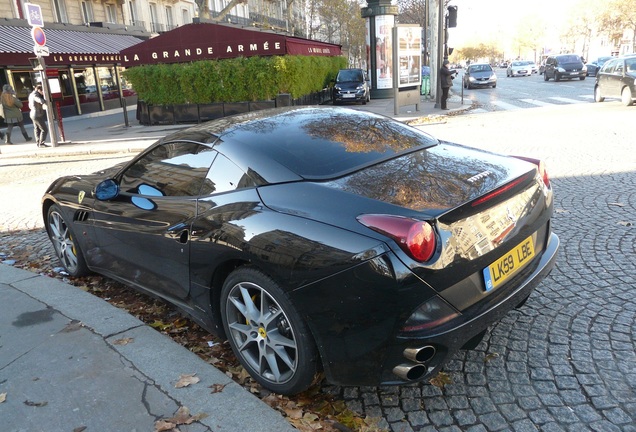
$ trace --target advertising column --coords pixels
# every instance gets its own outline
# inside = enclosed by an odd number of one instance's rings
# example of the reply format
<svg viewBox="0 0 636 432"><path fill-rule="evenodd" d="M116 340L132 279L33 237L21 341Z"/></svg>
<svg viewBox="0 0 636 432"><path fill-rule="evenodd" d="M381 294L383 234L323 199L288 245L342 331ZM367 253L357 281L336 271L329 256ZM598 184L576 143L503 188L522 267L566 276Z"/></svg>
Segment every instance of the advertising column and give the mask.
<svg viewBox="0 0 636 432"><path fill-rule="evenodd" d="M393 61L392 31L398 11L397 5L392 5L390 0L370 0L366 2L369 6L361 9L361 17L366 18L367 36L367 51L368 57L367 62L372 83L371 94L372 98L393 98L393 76L397 71Z"/></svg>

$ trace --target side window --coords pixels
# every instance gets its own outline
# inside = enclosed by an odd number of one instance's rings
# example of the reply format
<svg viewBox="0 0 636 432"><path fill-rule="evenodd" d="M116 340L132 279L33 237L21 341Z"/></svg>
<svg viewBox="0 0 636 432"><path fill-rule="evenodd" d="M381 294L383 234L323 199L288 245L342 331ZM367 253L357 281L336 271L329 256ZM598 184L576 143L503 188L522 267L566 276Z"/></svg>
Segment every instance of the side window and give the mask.
<svg viewBox="0 0 636 432"><path fill-rule="evenodd" d="M173 142L158 146L138 160L123 173L120 186L122 191L136 194L156 196L197 196L216 153L207 146L188 142Z"/></svg>
<svg viewBox="0 0 636 432"><path fill-rule="evenodd" d="M256 184L251 177L223 155L219 154L210 169L201 189L201 195L207 195L231 191L242 188L255 187Z"/></svg>
<svg viewBox="0 0 636 432"><path fill-rule="evenodd" d="M616 63L616 64L615 68L613 72L617 74L623 74L624 70L624 65L622 60L618 60Z"/></svg>
<svg viewBox="0 0 636 432"><path fill-rule="evenodd" d="M604 64L601 70L601 72L607 73L611 73L613 70L617 62L617 60L611 60L613 61L609 61Z"/></svg>

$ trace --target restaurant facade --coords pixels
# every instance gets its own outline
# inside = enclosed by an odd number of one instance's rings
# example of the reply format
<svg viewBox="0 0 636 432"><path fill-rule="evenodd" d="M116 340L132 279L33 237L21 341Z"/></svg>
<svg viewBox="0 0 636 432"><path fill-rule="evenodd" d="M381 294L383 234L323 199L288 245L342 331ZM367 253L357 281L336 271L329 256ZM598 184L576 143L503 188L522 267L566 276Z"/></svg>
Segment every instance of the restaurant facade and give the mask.
<svg viewBox="0 0 636 432"><path fill-rule="evenodd" d="M133 32L64 24L51 24L43 28L46 38L47 55L43 57L46 67L46 73L49 78L58 78L60 90L58 101L63 116L83 114L122 106L122 99L126 99L130 105L136 103L136 94L121 77L122 69L120 51L149 39L150 33ZM26 101L35 84L42 82L40 66L34 52L35 46L32 29L24 19L0 19L0 84L11 84L20 100Z"/></svg>

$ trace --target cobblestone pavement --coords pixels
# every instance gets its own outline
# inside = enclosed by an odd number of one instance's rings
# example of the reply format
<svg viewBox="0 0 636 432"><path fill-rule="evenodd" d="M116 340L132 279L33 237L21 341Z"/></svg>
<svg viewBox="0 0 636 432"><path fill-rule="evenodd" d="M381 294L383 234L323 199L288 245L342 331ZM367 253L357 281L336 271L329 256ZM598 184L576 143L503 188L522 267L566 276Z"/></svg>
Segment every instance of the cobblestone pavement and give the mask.
<svg viewBox="0 0 636 432"><path fill-rule="evenodd" d="M509 314L489 331L483 341L475 350L458 353L445 369L452 382L441 388L427 383L397 387L362 387L346 388L326 386L321 389L343 399L350 408L364 416L381 418L380 426L390 431L520 431L636 431L636 227L636 160L633 155L633 134L629 130L634 111L623 112L603 104L602 111L590 113L587 104L558 111L538 110L530 114L502 113L454 118L444 125L426 126L426 130L441 138L472 144L480 143L483 148L502 152L537 156L548 161L555 194L554 230L561 238L561 248L556 268L531 296L524 307ZM49 250L47 240L40 229L23 237L35 249ZM38 227L32 215L16 214L12 224ZM593 128L567 126L574 117L580 126L593 121ZM8 204L0 197L3 208Z"/></svg>

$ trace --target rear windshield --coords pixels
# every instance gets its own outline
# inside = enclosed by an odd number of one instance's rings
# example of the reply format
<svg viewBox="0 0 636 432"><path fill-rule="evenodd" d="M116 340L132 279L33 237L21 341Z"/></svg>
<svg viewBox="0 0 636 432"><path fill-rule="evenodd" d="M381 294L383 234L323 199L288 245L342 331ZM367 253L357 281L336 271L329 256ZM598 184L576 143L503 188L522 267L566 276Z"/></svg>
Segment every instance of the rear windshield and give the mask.
<svg viewBox="0 0 636 432"><path fill-rule="evenodd" d="M305 179L324 179L343 175L394 156L438 144L437 140L429 135L405 124L388 118L355 111L308 108L269 118L264 118L242 125L235 129L230 128L224 135L241 144L247 152L258 160L273 160Z"/></svg>

